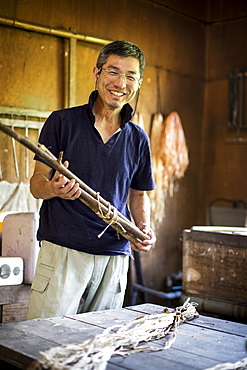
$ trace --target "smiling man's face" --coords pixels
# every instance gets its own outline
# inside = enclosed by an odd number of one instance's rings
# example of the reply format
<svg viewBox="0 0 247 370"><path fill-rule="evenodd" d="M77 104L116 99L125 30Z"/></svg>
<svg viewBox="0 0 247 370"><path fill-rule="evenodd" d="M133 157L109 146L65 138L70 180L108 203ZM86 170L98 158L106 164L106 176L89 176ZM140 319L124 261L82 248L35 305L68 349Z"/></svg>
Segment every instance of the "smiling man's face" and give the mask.
<svg viewBox="0 0 247 370"><path fill-rule="evenodd" d="M139 87L140 83L139 60L133 57L122 57L115 55L111 55L103 67L98 75L99 70L96 67L94 70L94 77L97 84L99 96L104 106L106 106L111 109L121 109L123 105L130 102L134 97ZM121 74L121 76L117 74Z"/></svg>

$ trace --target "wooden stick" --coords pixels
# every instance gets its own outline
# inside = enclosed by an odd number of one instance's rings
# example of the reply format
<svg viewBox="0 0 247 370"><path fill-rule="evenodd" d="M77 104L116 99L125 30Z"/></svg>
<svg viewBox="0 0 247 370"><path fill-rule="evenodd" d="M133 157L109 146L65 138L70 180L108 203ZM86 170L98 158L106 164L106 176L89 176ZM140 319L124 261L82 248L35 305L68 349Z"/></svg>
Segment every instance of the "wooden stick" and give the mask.
<svg viewBox="0 0 247 370"><path fill-rule="evenodd" d="M81 194L78 199L86 205L96 214L108 224L114 228L121 235L134 244L149 239L149 237L145 234L132 222L123 215L114 207L97 193L88 186L75 175L61 164L59 160L46 148L42 145L37 146L28 139L0 122L0 130L4 132L22 144L37 155L39 158L43 159L46 163L69 179L74 179L80 185Z"/></svg>

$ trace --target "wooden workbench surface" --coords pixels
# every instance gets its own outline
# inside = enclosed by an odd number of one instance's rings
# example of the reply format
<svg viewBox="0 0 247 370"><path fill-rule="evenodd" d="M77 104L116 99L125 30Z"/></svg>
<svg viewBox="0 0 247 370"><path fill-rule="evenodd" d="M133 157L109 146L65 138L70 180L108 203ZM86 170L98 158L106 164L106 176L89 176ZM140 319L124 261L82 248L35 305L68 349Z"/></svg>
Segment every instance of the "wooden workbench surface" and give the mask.
<svg viewBox="0 0 247 370"><path fill-rule="evenodd" d="M204 369L212 367L220 363L230 362L234 363L247 357L246 347L247 325L204 316L200 317L194 320L181 324L176 341L170 349L154 352L144 352L130 355L126 357L114 356L108 361L107 370L131 369L135 370L140 368L144 370L157 369L177 369ZM116 310L112 310L45 319L40 319L4 324L0 324L0 360L19 368L26 369L36 360L40 357L40 351L45 351L55 346L81 342L98 334L102 333L103 329L118 324L122 325L145 314L161 313L163 307L152 304L144 304ZM166 339L164 338L149 344L153 346L164 346Z"/></svg>

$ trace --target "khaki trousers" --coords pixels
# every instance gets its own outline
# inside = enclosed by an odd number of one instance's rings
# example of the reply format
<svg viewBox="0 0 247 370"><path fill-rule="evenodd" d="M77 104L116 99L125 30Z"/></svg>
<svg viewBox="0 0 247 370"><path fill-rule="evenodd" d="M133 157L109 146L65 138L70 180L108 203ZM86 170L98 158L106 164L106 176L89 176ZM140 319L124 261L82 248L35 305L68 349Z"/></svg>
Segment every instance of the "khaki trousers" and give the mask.
<svg viewBox="0 0 247 370"><path fill-rule="evenodd" d="M76 314L78 309L81 297L83 297L84 301L82 312L121 308L123 303L125 291L127 283L127 274L129 263L129 257L125 255L105 256L92 255L56 245L46 241L42 241L37 263L35 276L31 288L31 293L28 312L27 319L42 318Z"/></svg>

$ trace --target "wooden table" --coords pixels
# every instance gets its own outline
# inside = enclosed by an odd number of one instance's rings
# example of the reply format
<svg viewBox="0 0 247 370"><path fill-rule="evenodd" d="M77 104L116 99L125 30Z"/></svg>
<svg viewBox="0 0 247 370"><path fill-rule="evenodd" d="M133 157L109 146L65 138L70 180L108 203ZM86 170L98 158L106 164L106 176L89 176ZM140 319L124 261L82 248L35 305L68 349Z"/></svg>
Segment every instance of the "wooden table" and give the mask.
<svg viewBox="0 0 247 370"><path fill-rule="evenodd" d="M194 320L181 324L176 341L170 349L154 352L144 352L130 355L125 358L114 356L108 361L107 370L140 369L144 370L157 369L177 369L205 369L221 363L230 362L234 363L247 357L246 347L247 325L204 316L200 317ZM0 360L22 369L27 369L40 355L39 351L45 351L54 346L81 342L100 333L106 328L116 324L122 325L145 314L162 313L162 306L151 304L143 304L121 309L87 313L71 316L25 321L14 323L0 324ZM163 346L167 339L163 338L148 344L158 347ZM6 364L0 365L0 369L5 369Z"/></svg>

